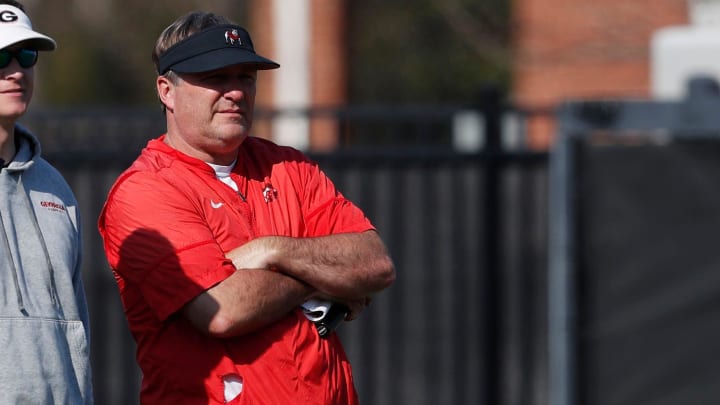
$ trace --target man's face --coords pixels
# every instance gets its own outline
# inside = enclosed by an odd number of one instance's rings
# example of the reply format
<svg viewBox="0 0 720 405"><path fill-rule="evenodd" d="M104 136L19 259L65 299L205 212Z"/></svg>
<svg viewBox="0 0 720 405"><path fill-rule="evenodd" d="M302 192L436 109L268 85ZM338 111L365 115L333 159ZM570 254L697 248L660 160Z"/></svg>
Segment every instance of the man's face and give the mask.
<svg viewBox="0 0 720 405"><path fill-rule="evenodd" d="M34 67L24 68L21 67L14 56L7 67L0 68L0 120L13 122L25 113L32 97L34 85ZM6 48L12 51L16 51L20 47L13 46Z"/></svg>
<svg viewBox="0 0 720 405"><path fill-rule="evenodd" d="M213 156L235 152L242 142L249 134L252 123L256 88L257 70L241 65L236 65L212 71L193 74L179 74L180 80L175 84L168 82L164 97L160 84L161 97L168 110L168 136L179 137L191 149L198 153L191 153L181 147L184 152L208 161L200 155L205 154Z"/></svg>

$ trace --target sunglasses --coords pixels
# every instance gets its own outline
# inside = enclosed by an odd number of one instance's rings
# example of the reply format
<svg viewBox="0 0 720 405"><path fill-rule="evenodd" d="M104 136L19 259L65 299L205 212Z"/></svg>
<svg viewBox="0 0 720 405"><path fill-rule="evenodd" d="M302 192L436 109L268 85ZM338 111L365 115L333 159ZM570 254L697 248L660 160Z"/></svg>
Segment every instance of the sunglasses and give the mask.
<svg viewBox="0 0 720 405"><path fill-rule="evenodd" d="M37 61L38 57L38 51L29 49L20 49L16 51L12 51L7 49L2 49L0 52L0 68L4 68L10 65L13 57L18 61L19 65L23 68L29 68L35 65Z"/></svg>

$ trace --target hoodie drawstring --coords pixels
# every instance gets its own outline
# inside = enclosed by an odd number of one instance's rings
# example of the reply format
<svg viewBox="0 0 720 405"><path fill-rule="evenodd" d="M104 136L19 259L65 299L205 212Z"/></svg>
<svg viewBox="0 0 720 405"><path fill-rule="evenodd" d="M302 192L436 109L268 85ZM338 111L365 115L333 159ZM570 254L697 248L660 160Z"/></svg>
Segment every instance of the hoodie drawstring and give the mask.
<svg viewBox="0 0 720 405"><path fill-rule="evenodd" d="M21 187L25 193L23 193L25 196L26 206L32 219L35 230L40 240L49 274L51 285L51 300L58 310L62 313L59 299L58 298L57 288L55 280L54 269L43 233L42 232L34 210L33 210L30 199L29 194L25 189L22 180L22 173L20 173L18 180L18 187Z"/></svg>
<svg viewBox="0 0 720 405"><path fill-rule="evenodd" d="M2 238L5 242L8 259L10 261L12 268L11 272L13 277L14 286L16 293L16 297L19 310L23 315L27 316L28 314L24 306L24 302L19 284L17 267L13 258L10 248L9 242L7 237ZM0 218L0 225L4 229L4 225L1 215Z"/></svg>
<svg viewBox="0 0 720 405"><path fill-rule="evenodd" d="M54 273L54 268L51 261L49 251L38 221L32 206L27 190L25 190L22 179L22 173L19 173L18 178L17 187L22 190L22 194L25 196L24 201L30 217L33 223L35 232L39 239L41 244L47 268L48 268L51 286L50 296L53 303L58 310L62 309L59 303ZM28 314L25 307L21 289L20 290L18 271L17 266L10 256L13 267L13 279L17 296L18 305L21 313L27 316ZM5 239L9 252L9 242Z"/></svg>

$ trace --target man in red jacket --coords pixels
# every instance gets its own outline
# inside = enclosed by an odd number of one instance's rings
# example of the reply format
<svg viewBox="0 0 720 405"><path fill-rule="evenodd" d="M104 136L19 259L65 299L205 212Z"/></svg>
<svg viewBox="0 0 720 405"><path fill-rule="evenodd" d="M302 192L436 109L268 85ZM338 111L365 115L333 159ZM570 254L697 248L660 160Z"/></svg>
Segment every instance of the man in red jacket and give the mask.
<svg viewBox="0 0 720 405"><path fill-rule="evenodd" d="M156 85L167 118L167 134L150 141L133 165L116 180L98 222L108 260L116 277L129 325L137 344L137 359L143 374L141 398L142 404L358 404L350 366L337 335L320 336L312 315L322 314L329 302L343 303L349 310L345 318L350 321L369 303L370 296L388 287L395 279L395 270L383 242L366 216L340 193L315 163L298 151L250 136L258 69L274 69L280 65L256 54L247 31L217 15L197 12L183 16L163 31L152 54L159 74Z"/></svg>

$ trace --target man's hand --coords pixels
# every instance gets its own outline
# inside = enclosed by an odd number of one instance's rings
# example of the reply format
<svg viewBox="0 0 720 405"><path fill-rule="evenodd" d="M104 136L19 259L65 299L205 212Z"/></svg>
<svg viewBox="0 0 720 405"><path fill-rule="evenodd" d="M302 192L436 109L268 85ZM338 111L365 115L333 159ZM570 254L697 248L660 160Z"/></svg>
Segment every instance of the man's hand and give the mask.
<svg viewBox="0 0 720 405"><path fill-rule="evenodd" d="M364 299L345 302L344 303L350 311L348 313L345 318L346 321L351 321L357 319L362 311L369 306L372 300L371 297L365 297Z"/></svg>
<svg viewBox="0 0 720 405"><path fill-rule="evenodd" d="M361 299L353 300L346 300L335 297L331 297L323 294L318 294L313 297L324 301L336 302L345 306L349 309L349 311L343 320L347 321L351 321L357 319L362 312L371 304L372 298L368 296Z"/></svg>

